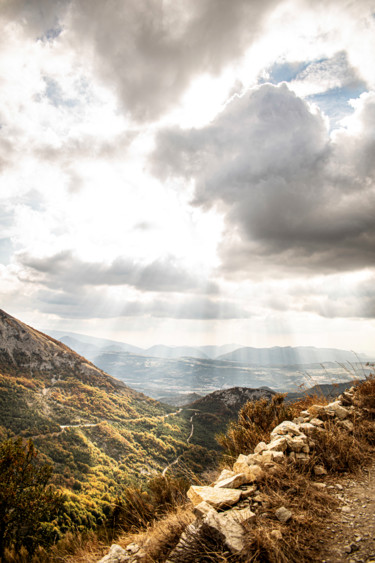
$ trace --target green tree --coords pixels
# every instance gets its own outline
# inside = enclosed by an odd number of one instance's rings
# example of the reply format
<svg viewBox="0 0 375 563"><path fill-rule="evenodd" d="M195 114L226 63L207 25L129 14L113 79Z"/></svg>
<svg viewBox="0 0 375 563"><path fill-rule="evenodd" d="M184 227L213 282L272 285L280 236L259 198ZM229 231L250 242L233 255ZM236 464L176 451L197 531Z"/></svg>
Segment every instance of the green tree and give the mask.
<svg viewBox="0 0 375 563"><path fill-rule="evenodd" d="M18 552L23 545L31 554L39 543L45 546L57 539L57 530L53 522L62 504L62 495L56 492L48 485L53 469L47 464L41 464L38 459L38 454L31 439L23 445L22 438L6 440L0 444L0 560L4 558L4 551L6 547L12 547Z"/></svg>

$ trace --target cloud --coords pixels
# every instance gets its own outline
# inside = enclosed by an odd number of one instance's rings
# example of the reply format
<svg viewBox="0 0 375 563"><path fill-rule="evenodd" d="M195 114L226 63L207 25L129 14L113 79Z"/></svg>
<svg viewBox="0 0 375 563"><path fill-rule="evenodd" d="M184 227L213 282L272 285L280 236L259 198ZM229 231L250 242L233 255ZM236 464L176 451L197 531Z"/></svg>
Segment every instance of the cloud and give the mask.
<svg viewBox="0 0 375 563"><path fill-rule="evenodd" d="M192 292L217 293L218 289L215 283L202 280L196 275L190 273L184 268L171 256L147 264L143 264L131 259L118 258L108 265L102 263L86 262L82 261L73 255L71 251L64 251L42 259L23 253L18 253L18 262L27 270L21 273L23 280L44 285L50 288L70 290L78 286L130 286L142 292L175 292L179 293Z"/></svg>
<svg viewBox="0 0 375 563"><path fill-rule="evenodd" d="M124 110L140 121L154 120L176 104L195 76L206 73L216 75L222 71L228 63L240 57L259 33L264 18L278 2L274 0L265 0L261 3L244 0L196 0L168 2L157 0L136 0L104 2L100 0L72 0L68 17L65 21L66 31L66 41L79 50L92 62L94 71L107 86L112 86L118 96Z"/></svg>
<svg viewBox="0 0 375 563"><path fill-rule="evenodd" d="M347 128L339 131L332 139L329 135L326 122L321 114L283 85L278 87L266 83L240 98L235 98L211 124L201 129L185 130L170 127L159 134L151 164L153 172L161 178L182 177L195 182L194 205L206 208L216 206L225 214L227 228L221 245L222 271L227 275L268 275L272 271L328 272L358 269L373 265L375 260L375 207L374 160L375 94L362 95Z"/></svg>
<svg viewBox="0 0 375 563"><path fill-rule="evenodd" d="M37 292L35 296L38 310L43 313L56 315L62 318L79 319L102 318L100 319L135 317L149 317L188 320L224 320L248 318L250 315L244 308L229 300L222 299L216 300L206 297L189 297L182 300L177 299L172 302L170 299L133 300L113 298L104 292L95 288L90 293L79 288L74 291L63 291L41 290Z"/></svg>

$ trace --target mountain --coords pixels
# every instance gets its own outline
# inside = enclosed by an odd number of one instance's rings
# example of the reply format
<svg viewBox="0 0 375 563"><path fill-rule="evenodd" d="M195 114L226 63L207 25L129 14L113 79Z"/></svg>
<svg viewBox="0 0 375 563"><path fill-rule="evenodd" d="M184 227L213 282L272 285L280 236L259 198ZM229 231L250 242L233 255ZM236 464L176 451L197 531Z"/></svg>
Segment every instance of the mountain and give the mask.
<svg viewBox="0 0 375 563"><path fill-rule="evenodd" d="M114 348L121 351L136 354L140 354L145 353L143 349L126 343L85 335L67 331L62 331L52 330L47 332L57 340L64 341L67 337L74 340L74 346L71 347L78 352L80 351L75 346L79 346L83 344L88 345L92 345L95 350L95 354L97 354L108 348ZM92 360L94 358L90 357L88 358Z"/></svg>
<svg viewBox="0 0 375 563"><path fill-rule="evenodd" d="M363 354L358 355L353 352L338 349L307 347L283 347L261 348L243 347L229 353L222 355L217 359L227 361L238 362L244 364L267 366L289 366L299 364L317 364L329 362L350 362L367 361L370 359Z"/></svg>
<svg viewBox="0 0 375 563"><path fill-rule="evenodd" d="M238 412L246 402L258 400L262 398L271 399L275 392L271 390L258 388L256 389L240 387L236 387L228 389L215 391L195 401L189 405L190 408L205 413L217 414L229 416L229 418L235 418Z"/></svg>
<svg viewBox="0 0 375 563"><path fill-rule="evenodd" d="M161 345L156 345L144 351L144 355L151 357L154 357L170 359L175 359L183 357L188 357L205 359L209 359L209 356L199 349L197 348L186 346L179 346L173 347Z"/></svg>
<svg viewBox="0 0 375 563"><path fill-rule="evenodd" d="M162 404L132 389L119 380L112 377L60 342L30 327L0 310L0 439L17 436L32 438L42 458L53 465L55 485L63 488L68 493L67 508L72 525L91 527L101 522L108 512L111 500L122 486L159 472L188 448L193 457L197 446L186 442L192 427L187 416L181 416L171 407Z"/></svg>

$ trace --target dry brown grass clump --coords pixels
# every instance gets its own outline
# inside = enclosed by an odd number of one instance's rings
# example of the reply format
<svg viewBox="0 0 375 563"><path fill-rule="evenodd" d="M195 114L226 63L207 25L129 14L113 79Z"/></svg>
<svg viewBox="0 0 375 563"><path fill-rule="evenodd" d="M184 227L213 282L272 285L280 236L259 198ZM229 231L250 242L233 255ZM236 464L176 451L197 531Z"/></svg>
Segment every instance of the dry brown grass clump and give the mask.
<svg viewBox="0 0 375 563"><path fill-rule="evenodd" d="M291 420L294 416L294 411L291 405L284 404L285 394L278 394L273 396L271 400L263 399L254 402L250 401L245 404L239 412L238 421L230 423L229 427L226 433L217 436L217 441L224 449L227 455L234 458L241 454L250 453L259 442L264 441L269 441L272 429L285 420Z"/></svg>
<svg viewBox="0 0 375 563"><path fill-rule="evenodd" d="M371 420L375 420L375 375L373 374L365 378L365 381L357 383L355 391L355 405L362 409L363 409L365 417Z"/></svg>

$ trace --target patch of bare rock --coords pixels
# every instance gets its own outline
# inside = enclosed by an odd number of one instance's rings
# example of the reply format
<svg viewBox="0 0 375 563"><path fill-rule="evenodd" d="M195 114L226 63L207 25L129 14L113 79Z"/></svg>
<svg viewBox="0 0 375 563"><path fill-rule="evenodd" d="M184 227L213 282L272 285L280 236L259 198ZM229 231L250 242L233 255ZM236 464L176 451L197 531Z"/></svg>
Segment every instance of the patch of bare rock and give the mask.
<svg viewBox="0 0 375 563"><path fill-rule="evenodd" d="M262 494L257 485L263 479L267 472L277 472L277 465L288 459L300 462L311 462L316 443L324 431L324 421L331 420L349 432L353 431L352 415L355 408L352 403L354 388L341 395L339 399L325 406L315 405L304 411L293 421L284 421L272 431L269 443L261 442L254 448L254 453L247 455L239 455L231 470L223 470L217 480L209 486L191 486L187 494L194 507L195 521L186 528L176 546L166 559L166 563L178 563L188 542L192 541L205 529L220 539L234 556L242 551L246 544L244 524L254 521L258 512L262 507ZM329 544L322 546L320 562L337 563L341 561L375 563L375 485L373 477L375 469L371 469L360 481L355 482L348 478L335 484L317 482L315 486L330 490L335 495L340 503L340 510L332 513L332 517L327 523L327 530L330 535ZM130 544L125 550L113 544L110 553L99 563L133 563L147 559L146 550L135 544ZM275 519L286 525L293 520L293 513L287 507L279 506L275 511ZM316 465L313 470L317 477L325 476L328 471L321 465ZM272 533L276 539L282 539L281 531L275 529Z"/></svg>

